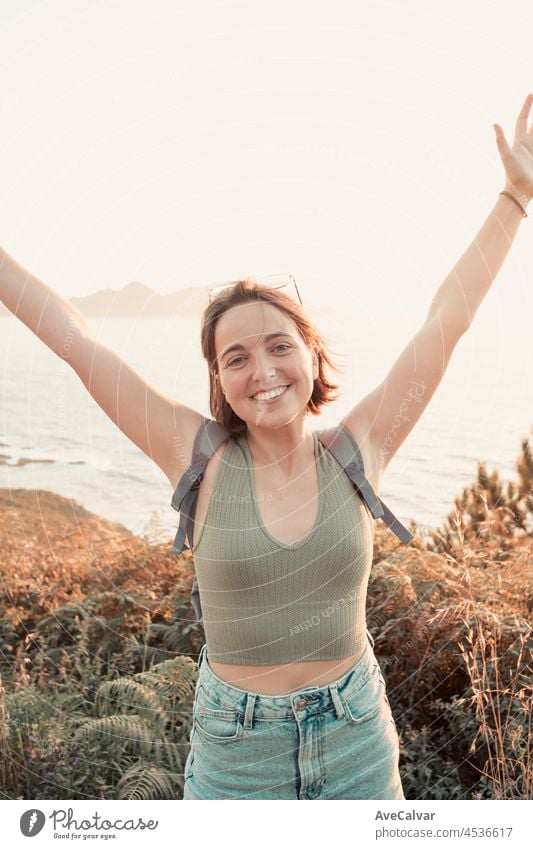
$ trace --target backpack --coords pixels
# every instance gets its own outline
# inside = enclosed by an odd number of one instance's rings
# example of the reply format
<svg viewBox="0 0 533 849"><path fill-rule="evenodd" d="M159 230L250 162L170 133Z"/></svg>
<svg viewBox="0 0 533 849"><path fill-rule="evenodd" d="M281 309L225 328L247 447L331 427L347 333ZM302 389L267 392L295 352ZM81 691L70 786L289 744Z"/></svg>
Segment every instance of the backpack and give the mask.
<svg viewBox="0 0 533 849"><path fill-rule="evenodd" d="M212 419L204 418L204 422L200 425L194 441L192 462L179 481L171 500L171 506L180 513L180 522L171 550L178 554L191 549L193 542L194 519L198 489L208 462L217 449L231 434L222 425ZM352 435L343 425L340 425L317 431L317 435L321 442L332 454L344 470L374 519L381 518L402 542L409 543L415 538L394 515L374 492L364 473L363 459L357 444ZM192 585L190 598L198 621L202 622L202 614L198 584L196 577ZM189 540L190 546L185 543L185 538Z"/></svg>

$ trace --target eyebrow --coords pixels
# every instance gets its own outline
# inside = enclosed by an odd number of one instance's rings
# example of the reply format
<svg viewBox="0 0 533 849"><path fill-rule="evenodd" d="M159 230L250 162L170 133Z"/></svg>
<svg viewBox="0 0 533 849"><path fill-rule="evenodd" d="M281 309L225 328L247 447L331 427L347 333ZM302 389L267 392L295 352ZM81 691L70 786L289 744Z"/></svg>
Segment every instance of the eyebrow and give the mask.
<svg viewBox="0 0 533 849"><path fill-rule="evenodd" d="M276 338L281 337L286 337L293 338L290 333L278 331L273 333L268 334L264 337L264 341L268 343L270 341ZM221 361L226 355L235 350L245 350L245 347L241 343L236 343L226 348L224 352L219 356Z"/></svg>

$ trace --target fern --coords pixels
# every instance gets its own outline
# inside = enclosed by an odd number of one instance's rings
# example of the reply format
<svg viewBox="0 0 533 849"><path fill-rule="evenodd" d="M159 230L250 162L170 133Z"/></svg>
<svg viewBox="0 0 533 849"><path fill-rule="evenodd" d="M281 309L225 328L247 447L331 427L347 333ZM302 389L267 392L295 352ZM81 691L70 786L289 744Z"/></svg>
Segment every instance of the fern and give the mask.
<svg viewBox="0 0 533 849"><path fill-rule="evenodd" d="M172 768L178 770L182 769L183 763L182 758L183 746L185 745L183 741L178 743L172 741L166 738L154 741L153 752L153 762L159 766L166 764Z"/></svg>
<svg viewBox="0 0 533 849"><path fill-rule="evenodd" d="M145 672L101 684L96 692L95 707L100 716L87 721L75 731L75 739L95 741L103 747L112 746L120 776L117 786L121 799L176 799L176 790L183 787L184 750L190 726L185 708L193 696L197 678L197 664L190 658L185 656L167 660ZM135 756L139 759L132 765L131 756Z"/></svg>
<svg viewBox="0 0 533 849"><path fill-rule="evenodd" d="M119 793L118 798L122 800L136 800L169 799L175 798L176 785L181 786L183 783L180 775L163 770L156 770L151 763L140 760L129 768L120 779L117 786Z"/></svg>
<svg viewBox="0 0 533 849"><path fill-rule="evenodd" d="M75 732L74 739L80 741L95 740L104 744L113 744L127 752L136 754L139 750L143 755L150 755L153 743L152 731L148 725L136 715L132 714L127 716L115 715L99 719L90 719Z"/></svg>
<svg viewBox="0 0 533 849"><path fill-rule="evenodd" d="M133 678L154 690L161 699L166 699L172 709L178 704L188 699L194 692L198 671L197 663L187 656L168 659L154 667L149 671L137 674Z"/></svg>
<svg viewBox="0 0 533 849"><path fill-rule="evenodd" d="M155 638L159 638L165 647L170 651L176 652L182 650L183 640L183 633L177 629L175 625L169 625L162 623L152 623L149 627L148 632L150 637Z"/></svg>
<svg viewBox="0 0 533 849"><path fill-rule="evenodd" d="M126 678L102 683L98 689L96 696L95 706L100 715L107 715L112 705L127 712L129 708L134 708L141 717L158 732L163 733L169 721L169 717L161 706L160 700L157 693L135 680Z"/></svg>
<svg viewBox="0 0 533 849"><path fill-rule="evenodd" d="M160 664L168 659L168 651L161 648L147 645L145 642L141 642L133 635L126 639L124 654L131 663L137 664L136 668L142 667L143 668L151 667Z"/></svg>

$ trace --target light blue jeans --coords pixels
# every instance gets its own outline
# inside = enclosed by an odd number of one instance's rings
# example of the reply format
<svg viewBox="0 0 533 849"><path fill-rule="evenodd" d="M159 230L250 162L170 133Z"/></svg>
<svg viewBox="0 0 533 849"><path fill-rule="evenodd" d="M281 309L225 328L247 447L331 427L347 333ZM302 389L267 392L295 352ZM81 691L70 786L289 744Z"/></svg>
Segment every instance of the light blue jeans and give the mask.
<svg viewBox="0 0 533 849"><path fill-rule="evenodd" d="M190 748L184 770L184 800L255 799L269 800L354 799L405 799L399 773L399 742L382 672L373 650L373 640L367 630L368 641L363 656L342 677L322 686L311 686L279 696L263 695L237 688L217 677L208 664L206 643L199 653L199 671L194 700Z"/></svg>

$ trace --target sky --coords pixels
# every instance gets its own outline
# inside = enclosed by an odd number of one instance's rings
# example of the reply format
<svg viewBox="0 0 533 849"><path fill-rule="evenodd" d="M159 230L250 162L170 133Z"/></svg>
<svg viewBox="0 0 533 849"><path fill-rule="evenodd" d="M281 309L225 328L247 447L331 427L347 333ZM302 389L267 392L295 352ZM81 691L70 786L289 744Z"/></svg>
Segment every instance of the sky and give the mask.
<svg viewBox="0 0 533 849"><path fill-rule="evenodd" d="M531 3L448 0L400 2L299 2L295 0L196 2L126 2L122 0L29 2L0 0L2 84L0 88L2 196L0 207L1 243L18 261L67 298L138 280L163 293L249 275L289 271L295 275L305 300L322 301L345 322L371 312L375 319L393 317L413 332L427 314L434 292L474 237L505 184L492 123L499 122L511 143L517 114L528 91L533 91L532 10ZM515 322L532 323L533 219L523 220L509 256L478 314L486 332L500 331L512 342Z"/></svg>

